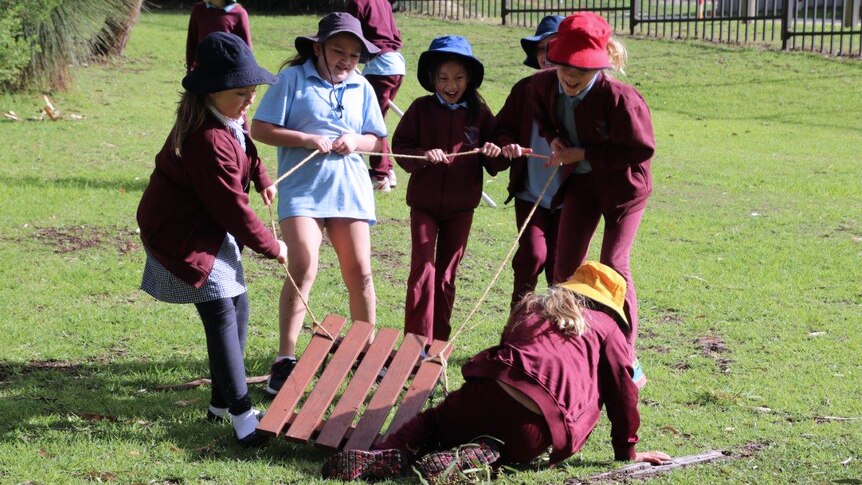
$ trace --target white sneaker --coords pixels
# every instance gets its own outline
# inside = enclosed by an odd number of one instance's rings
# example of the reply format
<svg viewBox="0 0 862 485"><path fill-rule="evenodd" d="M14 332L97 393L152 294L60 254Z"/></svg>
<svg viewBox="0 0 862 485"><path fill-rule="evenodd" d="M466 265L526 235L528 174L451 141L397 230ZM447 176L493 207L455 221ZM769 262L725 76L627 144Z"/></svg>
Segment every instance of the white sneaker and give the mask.
<svg viewBox="0 0 862 485"><path fill-rule="evenodd" d="M389 184L391 188L397 186L397 181L396 174L394 170L395 169L390 169L388 173Z"/></svg>
<svg viewBox="0 0 862 485"><path fill-rule="evenodd" d="M381 179L373 180L372 179L374 191L383 192L391 192L391 185L389 179L385 177Z"/></svg>

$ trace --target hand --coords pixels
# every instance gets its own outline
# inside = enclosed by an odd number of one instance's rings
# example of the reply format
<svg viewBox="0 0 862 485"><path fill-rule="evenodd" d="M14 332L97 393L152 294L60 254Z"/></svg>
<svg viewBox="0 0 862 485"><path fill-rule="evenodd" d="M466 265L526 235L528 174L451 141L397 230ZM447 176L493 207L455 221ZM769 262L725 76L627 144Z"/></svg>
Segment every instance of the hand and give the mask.
<svg viewBox="0 0 862 485"><path fill-rule="evenodd" d="M521 146L517 144L511 144L501 148L501 152L503 156L511 160L512 159L521 157L531 153L534 151L530 148L521 147Z"/></svg>
<svg viewBox="0 0 862 485"><path fill-rule="evenodd" d="M549 147L555 152L559 151L563 151L569 147L568 143L560 138L558 137L553 139Z"/></svg>
<svg viewBox="0 0 862 485"><path fill-rule="evenodd" d="M287 247L285 243L281 240L277 240L279 247L279 253L276 259L281 264L285 264L287 261Z"/></svg>
<svg viewBox="0 0 862 485"><path fill-rule="evenodd" d="M277 194L277 187L273 184L266 188L260 192L261 197L265 206L270 206L274 200Z"/></svg>
<svg viewBox="0 0 862 485"><path fill-rule="evenodd" d="M481 147L480 152L487 157L496 157L500 155L501 151L500 147L490 142L487 142Z"/></svg>
<svg viewBox="0 0 862 485"><path fill-rule="evenodd" d="M332 142L332 149L340 155L346 155L355 151L358 145L358 141L353 134L343 134Z"/></svg>
<svg viewBox="0 0 862 485"><path fill-rule="evenodd" d="M442 163L447 164L452 162L441 149L433 149L425 152L425 158L434 163Z"/></svg>
<svg viewBox="0 0 862 485"><path fill-rule="evenodd" d="M328 137L321 135L309 135L304 146L305 148L313 150L317 150L322 153L329 153L332 149L332 141Z"/></svg>
<svg viewBox="0 0 862 485"><path fill-rule="evenodd" d="M636 462L642 462L649 463L653 465L661 465L669 463L673 458L669 455L660 451L647 451L649 452L637 453L634 460Z"/></svg>

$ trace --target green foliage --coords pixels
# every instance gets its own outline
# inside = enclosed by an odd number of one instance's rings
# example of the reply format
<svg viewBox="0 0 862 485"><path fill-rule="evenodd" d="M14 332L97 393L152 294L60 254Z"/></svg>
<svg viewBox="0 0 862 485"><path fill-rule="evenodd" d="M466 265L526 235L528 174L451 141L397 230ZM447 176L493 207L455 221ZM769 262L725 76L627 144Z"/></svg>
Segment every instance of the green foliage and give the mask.
<svg viewBox="0 0 862 485"><path fill-rule="evenodd" d="M0 87L11 84L30 60L28 43L23 37L22 24L20 14L20 6L16 5L15 7L5 6L0 6Z"/></svg>

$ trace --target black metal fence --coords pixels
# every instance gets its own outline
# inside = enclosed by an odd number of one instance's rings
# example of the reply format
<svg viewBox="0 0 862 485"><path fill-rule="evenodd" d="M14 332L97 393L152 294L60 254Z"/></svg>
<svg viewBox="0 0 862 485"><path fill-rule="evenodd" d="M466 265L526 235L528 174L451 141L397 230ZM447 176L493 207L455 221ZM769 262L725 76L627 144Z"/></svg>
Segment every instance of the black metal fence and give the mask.
<svg viewBox="0 0 862 485"><path fill-rule="evenodd" d="M763 45L788 50L805 50L830 54L862 57L862 0L398 0L396 7L403 11L453 19L499 20L504 24L533 27L547 14L565 15L580 10L590 10L602 14L616 31L639 35L672 39L693 38L722 43Z"/></svg>

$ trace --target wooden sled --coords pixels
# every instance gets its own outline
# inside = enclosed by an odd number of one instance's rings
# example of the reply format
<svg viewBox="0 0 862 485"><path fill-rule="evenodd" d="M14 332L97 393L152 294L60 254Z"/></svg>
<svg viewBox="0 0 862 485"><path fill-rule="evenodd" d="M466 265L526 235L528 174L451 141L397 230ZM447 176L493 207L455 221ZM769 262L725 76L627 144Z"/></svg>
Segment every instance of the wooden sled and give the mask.
<svg viewBox="0 0 862 485"><path fill-rule="evenodd" d="M381 434L381 429L400 396L401 402L388 428L388 432L396 430L407 421L419 413L436 385L443 371L442 364L435 359L420 362L420 353L425 347L427 337L406 333L399 349L393 354L396 341L401 332L391 328L378 328L372 345L366 344L375 327L366 322L354 321L297 412L296 409L306 390L335 346L335 342L328 336L339 337L347 319L336 315L328 315L321 324L327 333L316 331L293 371L268 409L256 430L271 436L284 435L288 440L305 443L313 440L317 447L330 450L369 449ZM357 424L352 424L385 365L386 371ZM430 357L445 349L443 357L448 358L452 348L443 341L434 340L428 351ZM342 385L343 380L347 385L327 420L324 416ZM401 398L402 392L411 376L413 380ZM351 380L348 376L355 367Z"/></svg>

